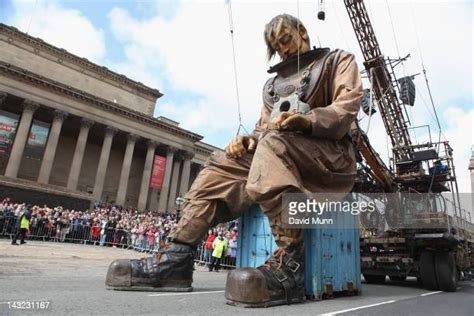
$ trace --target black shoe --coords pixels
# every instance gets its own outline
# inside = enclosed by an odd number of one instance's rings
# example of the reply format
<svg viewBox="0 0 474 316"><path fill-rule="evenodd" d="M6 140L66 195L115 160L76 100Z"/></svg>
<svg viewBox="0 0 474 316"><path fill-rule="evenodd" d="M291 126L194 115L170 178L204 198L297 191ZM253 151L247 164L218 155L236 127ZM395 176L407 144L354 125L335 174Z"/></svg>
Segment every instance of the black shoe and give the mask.
<svg viewBox="0 0 474 316"><path fill-rule="evenodd" d="M18 246L19 244L15 242L12 242L11 245L15 245Z"/></svg>
<svg viewBox="0 0 474 316"><path fill-rule="evenodd" d="M26 244L26 241L21 241L20 244Z"/></svg>
<svg viewBox="0 0 474 316"><path fill-rule="evenodd" d="M137 260L122 259L113 261L110 265L107 274L106 281L106 285L116 290L161 291L193 291L191 287L194 259L192 246L170 242L165 248L161 250L154 256Z"/></svg>
<svg viewBox="0 0 474 316"><path fill-rule="evenodd" d="M297 303L305 301L304 288L304 249L302 241L298 246L277 249L266 263L256 269L252 268L235 269L228 273L225 294L227 304L248 307L265 307L288 304Z"/></svg>

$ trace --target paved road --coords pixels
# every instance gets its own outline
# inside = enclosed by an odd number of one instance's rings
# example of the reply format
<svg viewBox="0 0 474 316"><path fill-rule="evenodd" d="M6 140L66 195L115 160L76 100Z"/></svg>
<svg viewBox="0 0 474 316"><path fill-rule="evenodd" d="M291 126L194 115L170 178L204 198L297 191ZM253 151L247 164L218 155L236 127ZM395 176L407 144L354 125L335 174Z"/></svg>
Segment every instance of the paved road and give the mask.
<svg viewBox="0 0 474 316"><path fill-rule="evenodd" d="M227 272L213 273L198 269L194 276L195 291L190 293L158 293L113 291L105 289L104 280L109 262L116 258L140 258L141 254L128 250L89 246L31 241L25 245L17 247L11 246L8 241L1 239L0 244L0 315L130 315L135 314L152 315L228 315L245 313L255 315L314 315L318 314L335 315L343 314L368 315L451 315L474 315L474 282L461 282L459 292L453 293L431 292L418 287L415 280L399 283L388 282L389 285L364 285L362 295L353 297L342 297L336 299L263 309L244 309L226 305L223 294ZM51 300L51 308L46 311L19 311L8 309L7 302L17 300Z"/></svg>

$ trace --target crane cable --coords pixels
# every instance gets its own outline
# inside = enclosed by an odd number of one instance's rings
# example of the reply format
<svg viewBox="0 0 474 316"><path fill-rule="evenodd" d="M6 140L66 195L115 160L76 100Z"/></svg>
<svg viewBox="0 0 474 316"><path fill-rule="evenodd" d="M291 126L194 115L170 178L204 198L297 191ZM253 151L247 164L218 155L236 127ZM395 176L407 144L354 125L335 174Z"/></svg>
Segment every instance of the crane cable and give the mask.
<svg viewBox="0 0 474 316"><path fill-rule="evenodd" d="M300 76L300 49L301 43L302 42L298 43L297 54L297 78L301 77ZM300 6L299 0L297 0L297 29L299 41L302 38L299 36L300 32L300 17L299 4ZM298 92L301 87L301 80L298 80ZM299 102L297 110L299 111Z"/></svg>
<svg viewBox="0 0 474 316"><path fill-rule="evenodd" d="M424 64L423 56L420 43L418 31L416 25L415 17L413 7L410 1L410 6L413 25L414 27L416 40L417 42L417 46L420 56L421 64L426 85L429 95L433 111L439 131L438 135L438 139L437 154L439 155L441 144L440 145L441 139L442 131L440 123L434 103L428 79L426 70ZM428 192L432 192L432 188L433 186L436 173L436 166L433 170L433 175L432 175Z"/></svg>
<svg viewBox="0 0 474 316"><path fill-rule="evenodd" d="M441 127L437 113L434 103L425 68L422 56L420 43L415 21L414 16L412 4L410 3L412 18L414 26L417 43L418 48L420 55L426 86L429 94L432 107L435 116L439 131L438 138L437 154L439 155L441 138L442 130L441 132ZM400 59L400 55L398 43L394 27L393 20L390 7L388 0L386 0L386 3L388 10L391 23L392 31L397 52ZM434 183L434 179L436 174L436 169L434 169L433 175L432 175L428 192L432 192L432 187ZM405 66L401 60L402 68L406 77Z"/></svg>
<svg viewBox="0 0 474 316"><path fill-rule="evenodd" d="M434 103L432 95L427 76L427 72L424 65L424 61L418 32L412 3L410 1L410 7L411 11L412 21L415 33L416 40L421 62L422 69L430 99L433 110L438 127L439 131L439 142L441 139L442 130Z"/></svg>
<svg viewBox="0 0 474 316"><path fill-rule="evenodd" d="M355 53L355 51L353 48L353 47L347 39L343 30L341 22L338 13L337 15L337 10L335 6L334 1L331 1L332 9L336 18L336 22L337 22L340 33L343 40L347 48L353 53Z"/></svg>
<svg viewBox="0 0 474 316"><path fill-rule="evenodd" d="M33 7L33 12L31 14L28 24L27 28L25 33L28 34L29 34L29 30L34 16L36 12L36 11L38 0L35 0L34 9Z"/></svg>
<svg viewBox="0 0 474 316"><path fill-rule="evenodd" d="M396 34L394 25L394 21L391 10L388 0L386 0L386 4L391 24L393 38L394 38L395 47L398 55L398 57L400 60L404 76L404 77L408 77L406 67L402 58L401 58L399 46L398 41ZM407 107L404 104L403 106L408 117L409 122L413 122L413 125L416 125L414 119L413 113L410 106L410 112L409 114L406 110ZM415 138L415 141L418 142L417 139L416 131L417 130L413 129L413 134ZM398 82L397 85L398 87Z"/></svg>
<svg viewBox="0 0 474 316"><path fill-rule="evenodd" d="M234 35L233 18L231 0L226 0L226 3L228 6L229 30L230 32L232 48L233 62L233 66L234 76L236 95L236 99L238 111L238 116L239 124L236 135L237 137L240 133L241 129L248 135L248 132L243 125L242 122L241 108L240 101L239 90L237 70L236 54L235 52Z"/></svg>

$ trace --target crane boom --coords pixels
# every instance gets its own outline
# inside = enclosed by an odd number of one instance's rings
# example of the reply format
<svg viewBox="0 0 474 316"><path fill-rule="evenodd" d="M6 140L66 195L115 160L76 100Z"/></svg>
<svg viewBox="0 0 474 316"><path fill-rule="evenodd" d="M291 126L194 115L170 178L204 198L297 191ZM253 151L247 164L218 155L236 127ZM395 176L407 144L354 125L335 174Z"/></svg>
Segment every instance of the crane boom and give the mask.
<svg viewBox="0 0 474 316"><path fill-rule="evenodd" d="M381 51L367 13L366 8L362 0L344 0L345 5L360 46L364 59L364 65L368 74L373 76L371 80L373 84L373 88L385 128L392 144L395 163L402 160L409 158L412 151L410 136L407 127L408 123L402 111L402 105L397 96L396 91L396 80L391 67L389 68L385 59Z"/></svg>

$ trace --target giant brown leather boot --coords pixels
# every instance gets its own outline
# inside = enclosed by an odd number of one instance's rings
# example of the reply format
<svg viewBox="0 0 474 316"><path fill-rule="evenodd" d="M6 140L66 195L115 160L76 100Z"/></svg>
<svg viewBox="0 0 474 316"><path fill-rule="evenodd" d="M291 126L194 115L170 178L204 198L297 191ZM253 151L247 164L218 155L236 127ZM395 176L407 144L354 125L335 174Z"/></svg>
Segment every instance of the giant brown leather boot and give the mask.
<svg viewBox="0 0 474 316"><path fill-rule="evenodd" d="M265 264L257 268L245 268L233 270L228 274L225 293L227 304L248 307L265 307L303 302L305 300L304 289L304 252L303 241L296 245L284 248L279 248L273 253L271 258L267 260Z"/></svg>
<svg viewBox="0 0 474 316"><path fill-rule="evenodd" d="M189 245L170 242L163 250L161 250L154 256L137 260L124 259L114 260L110 265L107 274L106 281L106 285L116 290L156 291L175 291L193 291L191 287L194 261L193 248Z"/></svg>

